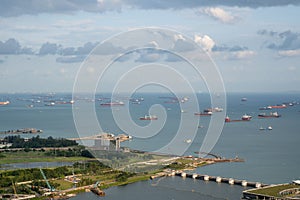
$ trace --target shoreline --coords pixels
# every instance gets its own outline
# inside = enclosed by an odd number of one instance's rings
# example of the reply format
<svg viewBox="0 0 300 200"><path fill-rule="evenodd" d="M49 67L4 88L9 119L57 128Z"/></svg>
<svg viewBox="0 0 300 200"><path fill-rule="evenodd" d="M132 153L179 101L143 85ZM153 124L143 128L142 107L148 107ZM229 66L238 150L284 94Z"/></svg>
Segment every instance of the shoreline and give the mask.
<svg viewBox="0 0 300 200"><path fill-rule="evenodd" d="M138 182L143 181L149 180L155 176L170 176L170 173L187 170L193 170L200 167L217 163L222 162L231 162L235 161L239 162L242 160L232 159L208 158L182 157L175 157L156 155L152 155L152 157L146 161L134 162L128 165L135 169L139 167L147 169L147 167L155 165L156 170L147 171L136 173L121 171L112 168L107 166L105 167L106 171L112 171L112 173L105 173L102 175L97 175L91 176L90 173L92 171L87 171L83 174L80 175L78 174L75 176L81 180L87 179L91 181L88 182L96 182L98 178L98 180L102 180L99 189L104 190L116 186L122 186ZM70 186L60 186L65 188L60 189L55 192L50 192L43 193L51 196L62 197L68 197L68 195L77 194L82 192L89 191L94 185L88 184L79 185L75 188L69 187L73 184L71 180L67 181L66 178L52 178L48 180L54 183L64 183ZM87 165L90 163L96 163L96 165L104 165L96 159L89 159L85 158L79 160L73 157L69 157L75 162L80 161L79 165ZM23 171L25 168L18 168L20 169L6 170L0 170L1 173L17 171ZM24 156L23 154L31 155L29 156L32 157L32 153L37 153L35 152L21 152L20 156ZM33 199L45 199L49 198L49 196L40 196ZM74 163L73 166L65 166L69 171L73 168L74 171ZM20 154L20 152L7 152L10 154ZM44 169L53 170L57 169L52 167ZM138 155L142 156L150 156L144 153ZM39 178L35 181L44 181ZM35 163L33 162L26 162L26 164ZM111 178L109 174L115 174ZM65 157L58 157L59 159L63 159ZM16 162L6 163L9 164L13 164ZM162 163L167 163L167 165L162 165ZM36 170L36 167L30 169ZM124 179L120 178L124 175ZM20 183L15 183L18 185ZM26 193L29 195L30 193ZM39 158L36 159L40 160Z"/></svg>

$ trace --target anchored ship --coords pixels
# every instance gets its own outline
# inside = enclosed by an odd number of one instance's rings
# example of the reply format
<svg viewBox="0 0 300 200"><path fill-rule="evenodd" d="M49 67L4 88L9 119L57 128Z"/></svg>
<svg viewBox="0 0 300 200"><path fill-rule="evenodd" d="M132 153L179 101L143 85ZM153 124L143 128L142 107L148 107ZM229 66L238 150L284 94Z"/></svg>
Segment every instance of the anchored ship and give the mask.
<svg viewBox="0 0 300 200"><path fill-rule="evenodd" d="M3 101L5 102L0 102L0 105L7 105L11 102L7 101Z"/></svg>
<svg viewBox="0 0 300 200"><path fill-rule="evenodd" d="M276 118L281 117L280 113L279 115L278 112L273 112L272 114L272 111L269 115L265 113L260 113L258 116L258 117L263 118Z"/></svg>
<svg viewBox="0 0 300 200"><path fill-rule="evenodd" d="M206 112L202 112L198 113L199 112L195 113L194 114L194 115L203 116L211 116L212 114L212 112L210 111Z"/></svg>
<svg viewBox="0 0 300 200"><path fill-rule="evenodd" d="M230 116L226 116L225 118L225 122L237 122L250 121L252 117L253 116L248 115L244 114L246 115L243 115L241 119L238 119L232 120L228 117Z"/></svg>
<svg viewBox="0 0 300 200"><path fill-rule="evenodd" d="M246 121L250 121L252 117L252 116L246 114L242 116L242 120Z"/></svg>
<svg viewBox="0 0 300 200"><path fill-rule="evenodd" d="M112 102L102 103L99 105L104 106L121 106L125 105L124 102L120 101L121 102Z"/></svg>
<svg viewBox="0 0 300 200"><path fill-rule="evenodd" d="M138 118L141 120L156 120L159 118L157 116L153 115L146 115L143 117Z"/></svg>

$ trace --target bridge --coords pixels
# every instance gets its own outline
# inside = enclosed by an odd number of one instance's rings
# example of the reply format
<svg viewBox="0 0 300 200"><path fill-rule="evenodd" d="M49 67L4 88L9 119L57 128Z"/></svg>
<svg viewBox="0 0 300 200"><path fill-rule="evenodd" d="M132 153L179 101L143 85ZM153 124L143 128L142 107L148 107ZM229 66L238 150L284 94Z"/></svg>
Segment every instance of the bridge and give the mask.
<svg viewBox="0 0 300 200"><path fill-rule="evenodd" d="M162 175L160 174L156 176L153 176L151 177L152 179L164 176L179 176L183 178L188 178L199 179L205 181L213 181L219 183L226 183L232 185L239 185L244 187L248 187L259 188L268 186L269 185L258 182L250 182L245 180L241 180L232 178L226 178L218 176L212 176L200 174L195 174L197 173L191 174L181 171L177 171L175 172L171 172L170 174L166 174L166 173Z"/></svg>

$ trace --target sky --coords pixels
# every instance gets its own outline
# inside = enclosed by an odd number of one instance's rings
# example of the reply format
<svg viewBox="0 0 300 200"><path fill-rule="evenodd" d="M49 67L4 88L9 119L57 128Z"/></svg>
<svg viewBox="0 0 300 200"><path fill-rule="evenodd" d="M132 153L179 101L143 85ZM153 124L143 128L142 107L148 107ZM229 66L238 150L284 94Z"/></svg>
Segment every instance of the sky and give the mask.
<svg viewBox="0 0 300 200"><path fill-rule="evenodd" d="M217 67L223 80L226 91L231 92L300 92L300 0L251 0L233 0L229 1L217 0L213 1L209 0L151 0L43 0L2 0L0 10L0 93L25 92L72 92L77 75L85 59L96 46L115 35L140 28L155 27L174 30L181 33L173 36L177 46L184 51L188 51L184 45L185 38L189 38L203 49L210 57ZM157 62L157 55L144 51L137 56L132 64L143 64ZM201 80L196 80L192 73L185 75L186 79L202 86ZM182 68L189 67L174 60L167 64ZM106 53L111 53L110 50L118 53L117 48L108 45ZM104 84L111 85L109 77ZM156 41L152 41L153 46L157 46ZM153 70L153 75L159 72Z"/></svg>

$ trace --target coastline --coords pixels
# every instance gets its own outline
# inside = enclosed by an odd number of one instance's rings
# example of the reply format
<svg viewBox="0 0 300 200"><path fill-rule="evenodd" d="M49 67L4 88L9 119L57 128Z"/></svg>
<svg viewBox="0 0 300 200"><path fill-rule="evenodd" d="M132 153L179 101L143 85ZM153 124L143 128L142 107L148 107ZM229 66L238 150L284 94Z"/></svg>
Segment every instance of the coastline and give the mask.
<svg viewBox="0 0 300 200"><path fill-rule="evenodd" d="M66 178L67 177L61 178L50 177L49 180L52 184L62 184L55 192L44 192L44 196L34 198L36 199L45 199L49 198L49 195L55 198L68 198L69 195L77 194L83 192L90 191L96 181L101 180L99 183L99 189L104 190L111 187L127 185L141 181L150 180L151 178L165 176L171 176L181 171L187 171L196 169L196 168L221 162L241 162L241 159L202 158L197 158L189 156L187 157L174 157L158 155L149 155L145 153L137 153L144 157L151 158L150 160L133 163L127 166L134 168L138 166L142 169L147 169L147 167L155 165L156 170L140 172L135 173L117 170L102 164L95 159L89 159L82 157L69 157L72 161L76 162L76 165L52 168L46 168L48 175L51 170L57 170L63 168L69 171L68 175L75 177L74 170L75 168L77 171L75 180L83 183L77 187L72 187L73 181ZM44 155L34 151L30 152L11 152L5 152L4 155L10 155L15 154L21 157L27 156L32 157L41 161L41 158L36 155ZM36 173L37 169L36 168L26 169L22 169L4 170L0 171L2 173L13 173L26 170L28 174L30 170L34 170L30 173ZM56 161L65 159L65 157L50 157L46 159L51 159ZM99 170L94 176L93 168L88 167L98 166ZM11 164L16 163L16 157L9 162L5 164ZM87 167L88 171L79 175L78 173L83 172L83 168ZM26 164L32 163L33 160L27 160ZM41 181L41 177L33 181ZM26 179L22 182L29 182ZM31 180L29 184L34 184ZM19 181L15 184L20 185ZM35 154L35 156L31 155Z"/></svg>

